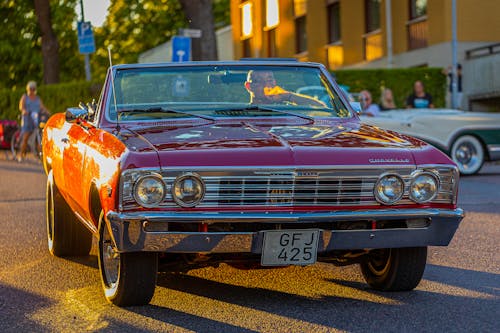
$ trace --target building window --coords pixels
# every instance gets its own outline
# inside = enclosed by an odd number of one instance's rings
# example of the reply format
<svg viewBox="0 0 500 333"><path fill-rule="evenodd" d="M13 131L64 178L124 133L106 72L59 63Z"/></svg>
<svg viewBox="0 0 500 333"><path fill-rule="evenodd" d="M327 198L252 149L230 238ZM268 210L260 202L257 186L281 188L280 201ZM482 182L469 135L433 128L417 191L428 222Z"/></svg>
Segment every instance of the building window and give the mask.
<svg viewBox="0 0 500 333"><path fill-rule="evenodd" d="M279 24L280 20L279 19L279 0L266 0L266 23L264 28L266 36L267 48L267 57L277 57L276 38L276 28Z"/></svg>
<svg viewBox="0 0 500 333"><path fill-rule="evenodd" d="M243 39L251 37L253 33L253 7L251 2L245 2L240 5L241 13L241 39Z"/></svg>
<svg viewBox="0 0 500 333"><path fill-rule="evenodd" d="M427 0L409 0L409 19L407 23L408 49L411 50L427 47L428 36L427 9Z"/></svg>
<svg viewBox="0 0 500 333"><path fill-rule="evenodd" d="M307 0L294 0L294 10L295 22L296 44L296 53L301 53L307 51L307 41L306 24L307 4Z"/></svg>
<svg viewBox="0 0 500 333"><path fill-rule="evenodd" d="M276 45L276 29L272 29L267 31L267 56L270 57L275 57L277 56Z"/></svg>
<svg viewBox="0 0 500 333"><path fill-rule="evenodd" d="M328 68L332 70L336 69L342 66L344 61L344 53L343 46L339 45L329 45L327 48L327 52Z"/></svg>
<svg viewBox="0 0 500 333"><path fill-rule="evenodd" d="M427 13L427 0L409 0L410 2L410 7L409 5L410 11L410 20L416 19L426 15Z"/></svg>
<svg viewBox="0 0 500 333"><path fill-rule="evenodd" d="M341 38L340 21L340 5L339 1L329 1L329 3L327 6L328 31L328 41L330 44L334 43L339 42Z"/></svg>
<svg viewBox="0 0 500 333"><path fill-rule="evenodd" d="M246 39L242 41L242 57L243 57L247 58L252 57L252 53L250 39Z"/></svg>
<svg viewBox="0 0 500 333"><path fill-rule="evenodd" d="M379 29L380 29L380 4L381 0L365 0L365 32L368 33L375 31Z"/></svg>
<svg viewBox="0 0 500 333"><path fill-rule="evenodd" d="M267 0L266 3L266 29L271 29L276 27L279 23L279 4L278 0Z"/></svg>
<svg viewBox="0 0 500 333"><path fill-rule="evenodd" d="M370 61L379 58L383 56L383 52L382 37L380 29L380 0L365 0L365 34L363 35L364 57L365 60Z"/></svg>

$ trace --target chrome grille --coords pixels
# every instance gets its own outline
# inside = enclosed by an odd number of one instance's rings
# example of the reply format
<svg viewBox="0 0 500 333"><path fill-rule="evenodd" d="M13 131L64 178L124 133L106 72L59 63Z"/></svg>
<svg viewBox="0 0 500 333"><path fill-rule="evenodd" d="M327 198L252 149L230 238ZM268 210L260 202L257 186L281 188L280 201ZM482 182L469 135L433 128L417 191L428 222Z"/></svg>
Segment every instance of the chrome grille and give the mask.
<svg viewBox="0 0 500 333"><path fill-rule="evenodd" d="M317 207L340 206L380 206L373 196L373 188L380 175L387 172L400 174L405 183L405 192L403 198L396 205L407 205L416 204L407 197L412 175L415 168L402 168L336 169L278 169L274 170L264 169L236 168L227 170L199 169L189 168L189 172L195 172L205 180L206 190L204 200L197 207L201 208L246 207L282 207L305 206ZM150 173L160 173L167 187L167 194L159 208L177 208L170 193L171 187L176 177L182 174L188 170L158 170L138 169L125 171L122 175L121 182L121 209L136 209L138 205L133 198L133 185L138 176ZM433 203L452 203L456 195L456 185L457 175L455 170L448 167L426 167L419 170L429 171L439 175L440 185L440 190Z"/></svg>

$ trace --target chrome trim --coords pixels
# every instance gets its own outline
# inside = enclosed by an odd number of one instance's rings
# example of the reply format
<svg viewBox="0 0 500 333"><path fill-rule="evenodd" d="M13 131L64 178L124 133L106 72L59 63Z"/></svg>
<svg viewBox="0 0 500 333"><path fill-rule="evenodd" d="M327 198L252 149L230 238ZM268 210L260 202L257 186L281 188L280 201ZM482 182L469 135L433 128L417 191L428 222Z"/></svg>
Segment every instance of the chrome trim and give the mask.
<svg viewBox="0 0 500 333"><path fill-rule="evenodd" d="M143 207L148 208L152 208L157 207L160 203L164 201L167 190L167 187L161 175L162 174L154 173L148 173L150 174L143 175L136 179L133 185L132 191L134 199L136 203ZM163 194L161 200L155 203L151 204L146 204L138 199L137 194L137 189L139 182L147 178L157 178L162 185L163 187Z"/></svg>
<svg viewBox="0 0 500 333"><path fill-rule="evenodd" d="M458 208L454 210L432 209L408 209L398 210L394 209L374 210L359 212L292 213L192 213L160 212L134 213L124 214L111 211L107 213L106 218L114 237L119 252L146 251L185 253L234 253L238 252L261 253L263 232L179 232L159 231L149 232L144 230L144 222L153 223L157 222L180 223L190 222L197 223L229 223L250 222L261 223L264 229L267 223L297 223L297 229L303 228L302 222L324 222L368 220L406 219L411 218L430 218L431 222L428 227L422 228L359 230L321 230L321 237L318 247L320 252L338 249L353 249L376 248L405 247L435 245L447 245L453 236L460 222L464 216L463 210Z"/></svg>
<svg viewBox="0 0 500 333"><path fill-rule="evenodd" d="M392 205L397 204L398 201L401 200L404 195L406 191L405 181L403 179L399 174L386 172L380 175L373 188L373 194L376 200L380 203L384 205ZM396 177L399 181L403 188L403 190L398 198L390 201L386 201L377 195L378 191L377 190L379 184L382 179L383 179L390 176Z"/></svg>
<svg viewBox="0 0 500 333"><path fill-rule="evenodd" d="M488 147L487 148L489 153L489 156L491 161L500 160L500 145L490 144L486 146Z"/></svg>
<svg viewBox="0 0 500 333"><path fill-rule="evenodd" d="M186 173L180 174L180 175L176 177L171 187L171 195L175 203L181 207L193 207L197 206L200 202L202 202L205 196L206 192L206 185L202 177L201 177L196 173L192 172L188 172ZM199 200L195 202L189 204L185 202L181 199L176 196L175 193L175 184L187 178L193 178L198 182L199 182L202 188L202 194Z"/></svg>
<svg viewBox="0 0 500 333"><path fill-rule="evenodd" d="M376 182L385 168L367 168L363 167L356 169L354 165L349 168L306 167L299 166L295 167L200 167L166 168L162 169L154 168L128 169L124 171L120 180L119 206L121 211L126 210L132 210L138 207L130 194L130 184L135 182L141 176L160 172L164 182L169 189L177 176L185 174L187 169L195 172L202 178L205 184L205 193L204 200L196 207L203 208L241 207L265 207L276 206L283 207L306 206L330 207L353 206L379 206L373 192ZM397 204L415 204L409 197L409 188L412 174L416 171L421 172L431 172L439 175L440 190L433 203L455 203L458 172L455 176L456 166L443 165L426 165L422 168L416 169L413 165L400 168L393 166L385 166L388 173L395 174L402 178L405 184L404 196ZM166 209L178 207L174 202L171 192L167 190L165 200L157 207Z"/></svg>
<svg viewBox="0 0 500 333"><path fill-rule="evenodd" d="M408 191L410 199L417 203L422 203L431 202L437 196L440 191L441 185L440 180L438 174L437 176L434 172L426 171L417 171L412 174L412 181L410 182L410 186ZM416 200L417 199L412 196L412 188L415 183L417 177L423 175L428 175L432 178L433 178L436 184L436 190L430 199L424 201L420 201Z"/></svg>

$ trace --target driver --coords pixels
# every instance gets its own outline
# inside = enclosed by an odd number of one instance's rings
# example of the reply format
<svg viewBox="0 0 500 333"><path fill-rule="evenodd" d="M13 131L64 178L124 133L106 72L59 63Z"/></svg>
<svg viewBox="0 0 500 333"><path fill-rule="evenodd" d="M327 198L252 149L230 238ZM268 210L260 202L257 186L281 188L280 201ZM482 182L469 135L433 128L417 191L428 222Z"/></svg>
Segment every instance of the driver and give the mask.
<svg viewBox="0 0 500 333"><path fill-rule="evenodd" d="M259 71L250 70L247 76L247 80L245 83L245 87L250 95L250 104L277 104L286 103L294 105L305 105L321 107L327 107L324 103L308 96L287 91L277 85L272 71L258 70Z"/></svg>

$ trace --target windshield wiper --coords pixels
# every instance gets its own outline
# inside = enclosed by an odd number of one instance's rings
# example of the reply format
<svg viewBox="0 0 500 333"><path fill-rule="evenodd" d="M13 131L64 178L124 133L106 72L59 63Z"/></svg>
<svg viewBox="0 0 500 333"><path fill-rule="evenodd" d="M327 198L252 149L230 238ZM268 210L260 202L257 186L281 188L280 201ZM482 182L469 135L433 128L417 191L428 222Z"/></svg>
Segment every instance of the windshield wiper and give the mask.
<svg viewBox="0 0 500 333"><path fill-rule="evenodd" d="M238 108L231 108L215 110L215 113L232 112L244 112L255 111L270 112L279 113L285 115L290 115L298 117L304 119L308 120L310 123L314 123L314 118L309 116L287 111L279 110L273 108L257 106L258 105L251 105L253 106L249 106Z"/></svg>
<svg viewBox="0 0 500 333"><path fill-rule="evenodd" d="M201 115L191 113L183 111L181 111L169 108L157 107L151 107L153 108L137 109L131 109L119 110L118 112L119 114L126 113L169 113L186 115L211 121L211 122L215 122L215 119L212 117Z"/></svg>

